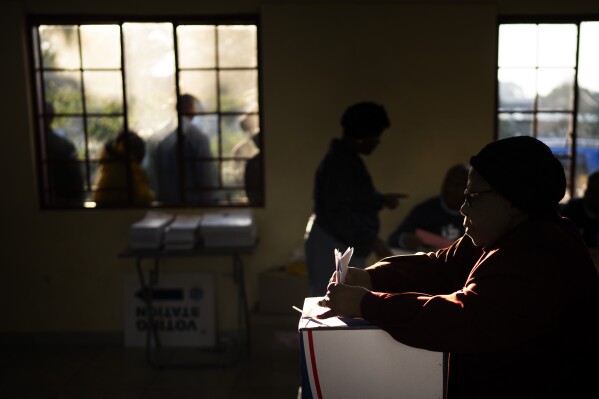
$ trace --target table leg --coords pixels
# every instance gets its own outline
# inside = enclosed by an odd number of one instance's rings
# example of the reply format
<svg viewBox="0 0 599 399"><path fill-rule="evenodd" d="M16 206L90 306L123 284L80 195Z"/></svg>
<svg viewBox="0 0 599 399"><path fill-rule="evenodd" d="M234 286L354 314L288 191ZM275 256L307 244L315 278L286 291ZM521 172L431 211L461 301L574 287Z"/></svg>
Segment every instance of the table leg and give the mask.
<svg viewBox="0 0 599 399"><path fill-rule="evenodd" d="M238 293L238 313L239 333L240 345L246 349L248 357L251 357L250 333L249 318L249 313L246 290L243 266L243 262L239 254L235 254L233 258L234 274L234 279L237 285Z"/></svg>

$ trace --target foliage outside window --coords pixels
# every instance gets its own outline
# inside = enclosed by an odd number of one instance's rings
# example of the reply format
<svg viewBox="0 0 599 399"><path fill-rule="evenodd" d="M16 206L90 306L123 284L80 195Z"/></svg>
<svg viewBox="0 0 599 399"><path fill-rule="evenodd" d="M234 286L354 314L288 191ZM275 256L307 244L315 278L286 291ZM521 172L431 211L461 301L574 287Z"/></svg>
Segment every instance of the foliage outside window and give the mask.
<svg viewBox="0 0 599 399"><path fill-rule="evenodd" d="M555 22L506 21L499 24L497 133L498 139L519 135L528 135L536 137L548 144L564 166L568 183L568 192L565 199L583 196L588 176L599 169L599 72L599 21L583 20L570 20Z"/></svg>
<svg viewBox="0 0 599 399"><path fill-rule="evenodd" d="M260 129L258 44L258 27L255 20L242 20L201 23L173 21L55 22L32 16L30 23L35 109L38 117L37 126L38 171L41 203L44 208L122 207L259 206L263 204L262 143Z"/></svg>

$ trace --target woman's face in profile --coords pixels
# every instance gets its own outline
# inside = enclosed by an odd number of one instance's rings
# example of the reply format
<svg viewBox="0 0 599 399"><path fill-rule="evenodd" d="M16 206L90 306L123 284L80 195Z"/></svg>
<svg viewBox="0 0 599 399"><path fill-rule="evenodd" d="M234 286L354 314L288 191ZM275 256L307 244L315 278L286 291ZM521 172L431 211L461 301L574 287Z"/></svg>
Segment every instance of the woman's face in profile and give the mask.
<svg viewBox="0 0 599 399"><path fill-rule="evenodd" d="M513 227L513 217L514 209L506 199L498 193L494 191L488 191L493 189L480 175L475 169L471 168L469 174L467 185L470 204L465 200L460 210L464 218L463 224L465 228L465 232L472 240L474 244L479 247L488 247L492 245L496 242Z"/></svg>

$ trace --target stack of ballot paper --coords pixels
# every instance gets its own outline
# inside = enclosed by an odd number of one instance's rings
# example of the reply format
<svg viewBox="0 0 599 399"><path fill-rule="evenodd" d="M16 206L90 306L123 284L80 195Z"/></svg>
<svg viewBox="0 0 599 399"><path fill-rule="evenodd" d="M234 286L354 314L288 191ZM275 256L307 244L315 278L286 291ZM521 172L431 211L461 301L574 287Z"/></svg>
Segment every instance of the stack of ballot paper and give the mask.
<svg viewBox="0 0 599 399"><path fill-rule="evenodd" d="M335 248L334 252L336 273L336 278L338 283L344 283L347 273L348 266L354 251L353 247L348 247L342 255L339 250Z"/></svg>
<svg viewBox="0 0 599 399"><path fill-rule="evenodd" d="M204 214L200 223L200 229L203 241L205 247L227 247L250 246L256 243L256 228L251 211L228 211L220 213L208 213Z"/></svg>
<svg viewBox="0 0 599 399"><path fill-rule="evenodd" d="M192 249L197 246L200 236L200 224L202 217L201 215L177 215L173 221L173 222L166 226L164 239L165 249L168 250L183 250Z"/></svg>
<svg viewBox="0 0 599 399"><path fill-rule="evenodd" d="M144 216L144 218L132 224L129 231L129 240L131 249L158 249L162 246L165 229L173 220L174 216L170 214L150 211Z"/></svg>

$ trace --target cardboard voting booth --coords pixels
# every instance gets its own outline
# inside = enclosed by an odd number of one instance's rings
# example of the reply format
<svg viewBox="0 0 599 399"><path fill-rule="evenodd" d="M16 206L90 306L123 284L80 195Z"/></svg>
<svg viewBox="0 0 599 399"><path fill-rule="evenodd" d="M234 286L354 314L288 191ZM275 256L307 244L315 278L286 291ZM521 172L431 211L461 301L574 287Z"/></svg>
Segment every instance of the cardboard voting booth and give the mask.
<svg viewBox="0 0 599 399"><path fill-rule="evenodd" d="M315 319L314 316L328 310L316 304L323 297L309 297L304 300L303 313L299 322L300 345L302 369L302 398L328 399L335 398L366 398L370 399L385 398L428 399L443 398L443 354L407 346L395 340L386 332L361 319L345 319L341 318Z"/></svg>

